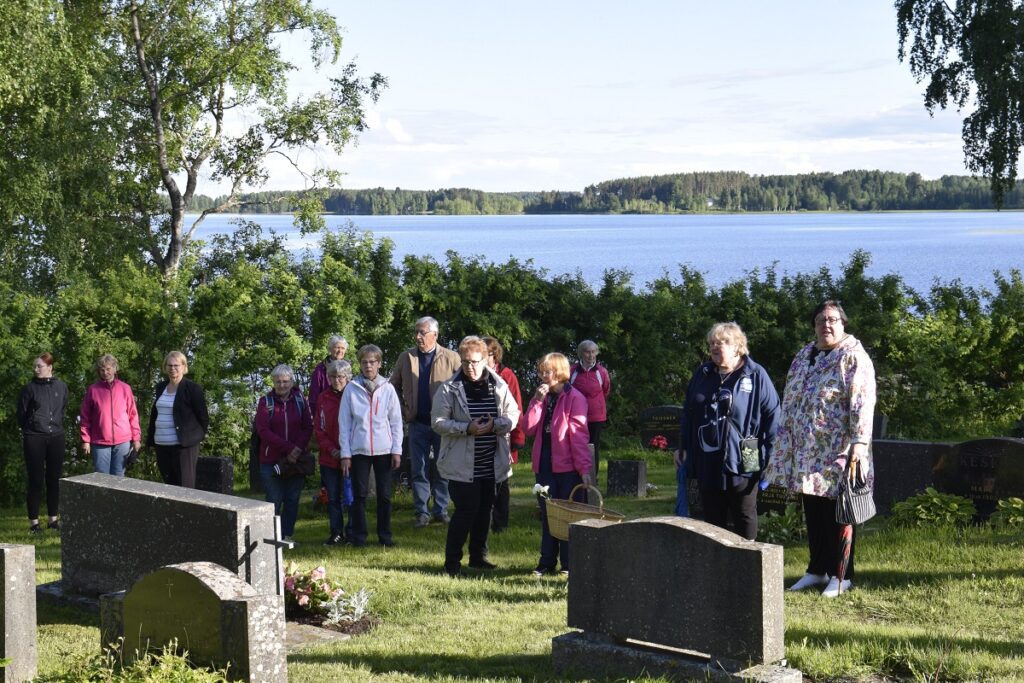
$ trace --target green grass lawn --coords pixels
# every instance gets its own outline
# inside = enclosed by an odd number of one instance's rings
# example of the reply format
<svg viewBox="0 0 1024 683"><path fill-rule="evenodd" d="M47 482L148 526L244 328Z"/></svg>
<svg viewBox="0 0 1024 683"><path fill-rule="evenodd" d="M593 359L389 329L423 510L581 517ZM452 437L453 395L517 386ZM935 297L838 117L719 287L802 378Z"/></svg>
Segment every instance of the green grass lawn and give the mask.
<svg viewBox="0 0 1024 683"><path fill-rule="evenodd" d="M513 479L512 529L490 539L491 558L500 568L490 573L467 571L468 579L451 579L442 572L445 527L436 524L415 530L409 494L396 496L393 526L398 547L386 549L372 544L365 549L323 547L328 528L323 513L314 513L305 496L296 535L299 546L286 555L305 569L323 565L351 591L364 586L373 592L372 609L383 621L375 631L338 644L313 647L288 657L291 681L514 681L555 679L550 660L550 639L566 631L566 579L558 575L536 579L529 574L537 561L539 538L529 465L520 464ZM999 533L987 529L888 531L880 521L872 523L858 538L856 590L835 600L824 600L812 592L786 595L786 646L789 662L815 681L858 680L1024 680L1024 533ZM99 646L98 616L39 604L39 673L45 678L63 670L71 659L96 652ZM645 499L606 498L606 505L633 518L671 513L675 496L674 472L667 456L649 456L648 478L658 487ZM0 539L7 543L36 543L38 582L59 579L59 542L51 531L40 538L29 536L23 510L7 509L0 519ZM804 545L785 548L785 569L787 584L802 574L808 557ZM607 454L616 457L637 457L637 451L624 449Z"/></svg>

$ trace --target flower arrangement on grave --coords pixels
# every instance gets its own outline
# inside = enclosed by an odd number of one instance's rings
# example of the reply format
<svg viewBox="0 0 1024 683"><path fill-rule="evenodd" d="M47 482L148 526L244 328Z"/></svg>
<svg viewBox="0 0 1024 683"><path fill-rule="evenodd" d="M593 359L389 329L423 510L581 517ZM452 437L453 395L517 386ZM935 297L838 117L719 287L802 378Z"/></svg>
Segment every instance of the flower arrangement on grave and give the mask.
<svg viewBox="0 0 1024 683"><path fill-rule="evenodd" d="M668 438L663 435L659 434L653 437L648 441L648 445L653 448L660 450L667 450L669 446Z"/></svg>
<svg viewBox="0 0 1024 683"><path fill-rule="evenodd" d="M346 592L338 582L328 577L325 567L320 566L308 571L300 570L294 562L288 562L284 583L286 612L288 616L318 620L325 626L336 626L359 622L368 616L369 601L372 594L364 588L352 593Z"/></svg>
<svg viewBox="0 0 1024 683"><path fill-rule="evenodd" d="M549 486L543 486L537 482L534 486L532 491L534 495L544 498L549 498Z"/></svg>

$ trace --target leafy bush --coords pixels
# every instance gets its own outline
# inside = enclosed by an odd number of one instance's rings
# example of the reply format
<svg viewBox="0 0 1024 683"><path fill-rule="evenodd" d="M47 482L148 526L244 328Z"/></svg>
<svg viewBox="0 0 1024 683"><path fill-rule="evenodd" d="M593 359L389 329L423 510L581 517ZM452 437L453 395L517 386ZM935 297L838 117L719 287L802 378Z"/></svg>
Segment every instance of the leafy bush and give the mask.
<svg viewBox="0 0 1024 683"><path fill-rule="evenodd" d="M106 652L89 656L70 663L59 673L35 679L41 683L80 683L84 682L113 683L228 683L227 671L193 667L188 658L188 651L177 652L178 647L177 640L165 645L160 653L147 652L129 663L124 663L123 639Z"/></svg>
<svg viewBox="0 0 1024 683"><path fill-rule="evenodd" d="M893 525L902 527L949 526L968 525L976 515L974 503L969 499L953 494L940 493L929 486L925 491L893 506L889 521Z"/></svg>
<svg viewBox="0 0 1024 683"><path fill-rule="evenodd" d="M302 616L320 618L325 625L334 625L357 622L367 615L371 593L364 588L354 593L347 593L339 583L327 577L326 570L323 566L307 571L299 570L293 561L288 563L284 584L286 611L290 616L297 617Z"/></svg>
<svg viewBox="0 0 1024 683"><path fill-rule="evenodd" d="M996 527L1017 527L1024 526L1024 500L1016 497L1011 497L1007 499L999 500L997 504L997 508L990 517L990 523Z"/></svg>
<svg viewBox="0 0 1024 683"><path fill-rule="evenodd" d="M772 511L758 517L758 541L782 545L792 544L806 537L806 527L804 517L800 509L796 504L791 503L786 505L783 513Z"/></svg>

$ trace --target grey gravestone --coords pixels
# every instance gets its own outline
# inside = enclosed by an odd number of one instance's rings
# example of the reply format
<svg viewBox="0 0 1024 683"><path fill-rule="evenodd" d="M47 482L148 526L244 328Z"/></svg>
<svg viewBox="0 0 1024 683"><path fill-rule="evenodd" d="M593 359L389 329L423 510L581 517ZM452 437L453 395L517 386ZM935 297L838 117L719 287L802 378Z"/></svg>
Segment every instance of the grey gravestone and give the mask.
<svg viewBox="0 0 1024 683"><path fill-rule="evenodd" d="M927 487L936 485L934 479L936 467L941 461L946 460L953 447L952 444L944 443L875 439L872 443L872 459L875 469L874 499L879 513L888 514L894 504L924 491Z"/></svg>
<svg viewBox="0 0 1024 683"><path fill-rule="evenodd" d="M1011 438L991 438L963 442L951 448L937 464L934 473L935 488L940 491L960 495L973 499L980 514L986 516L991 513L999 499L1010 497L1024 497L1024 440Z"/></svg>
<svg viewBox="0 0 1024 683"><path fill-rule="evenodd" d="M680 447L680 425L683 412L682 406L670 405L664 405L645 409L638 416L641 443L645 447L660 448L669 452ZM663 447L659 447L655 441L662 436L666 442Z"/></svg>
<svg viewBox="0 0 1024 683"><path fill-rule="evenodd" d="M66 593L97 595L126 589L140 576L163 566L181 562L204 561L214 562L232 571L262 594L278 594L282 567L279 547L274 544L280 536L273 507L270 503L157 483L92 473L63 479L60 488L60 508L62 512L62 590Z"/></svg>
<svg viewBox="0 0 1024 683"><path fill-rule="evenodd" d="M188 562L161 568L139 579L129 590L101 596L101 646L105 648L121 637L125 637L122 652L130 658L136 651L157 650L176 640L179 651L187 650L191 661L203 666L228 667L229 679L265 682L287 681L285 616L283 598L276 595L258 595L254 589L231 572L216 564L208 562Z"/></svg>
<svg viewBox="0 0 1024 683"><path fill-rule="evenodd" d="M629 640L667 648L681 666L687 661L680 651L700 654L701 660L691 660L701 673L689 672L698 678L711 671L727 671L741 678L765 680L766 672L751 669L779 662L784 657L783 590L783 548L777 546L748 541L730 532L694 519L675 517L648 518L616 524L590 519L570 526L571 553L568 594L568 626L581 629L594 647L630 647ZM597 675L591 667L598 659L576 633L553 640L553 654L557 671ZM632 677L640 674L635 664L644 660L641 651L634 647L634 656L618 658L623 667L603 670L601 676ZM605 657L606 666L617 660ZM590 653L575 658L573 653Z"/></svg>
<svg viewBox="0 0 1024 683"><path fill-rule="evenodd" d="M197 461L196 474L196 489L231 495L233 492L234 464L230 458L213 456L200 456Z"/></svg>
<svg viewBox="0 0 1024 683"><path fill-rule="evenodd" d="M4 582L0 592L0 612L3 622L3 637L0 643L0 658L11 659L11 664L0 668L2 683L18 683L34 679L37 673L37 657L35 571L35 547L31 545L0 544L0 576Z"/></svg>
<svg viewBox="0 0 1024 683"><path fill-rule="evenodd" d="M647 462L640 460L609 460L607 467L607 495L612 496L646 497L647 491Z"/></svg>

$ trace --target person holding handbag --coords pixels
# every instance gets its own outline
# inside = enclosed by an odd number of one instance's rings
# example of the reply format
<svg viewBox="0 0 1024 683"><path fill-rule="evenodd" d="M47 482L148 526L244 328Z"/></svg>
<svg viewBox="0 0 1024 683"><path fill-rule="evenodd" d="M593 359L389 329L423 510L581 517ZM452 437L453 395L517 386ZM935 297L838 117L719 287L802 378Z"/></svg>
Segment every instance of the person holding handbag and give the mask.
<svg viewBox="0 0 1024 683"><path fill-rule="evenodd" d="M312 419L306 402L295 384L294 373L290 365L280 364L272 372L273 389L259 400L255 421L255 427L260 440L259 462L261 479L266 493L266 500L274 504L276 514L281 517L281 533L285 540L291 542L297 519L299 502L305 479L300 470L300 458L311 459L308 449L313 430Z"/></svg>
<svg viewBox="0 0 1024 683"><path fill-rule="evenodd" d="M859 479L872 490L874 475L870 448L876 399L876 384L873 363L859 340L846 332L847 316L839 300L826 300L817 307L811 317L816 339L800 351L792 363L788 374L774 450L766 471L765 483L780 485L801 494L807 527L810 559L806 572L789 590L799 590L824 585L823 597L834 597L852 588L854 572L855 525L837 522L837 499L848 481Z"/></svg>
<svg viewBox="0 0 1024 683"><path fill-rule="evenodd" d="M682 447L676 463L687 462L690 474L698 481L705 521L720 527L729 529L748 540L755 540L757 535L757 496L761 470L772 451L779 408L779 397L766 371L750 357L746 335L735 321L714 324L706 335L710 360L699 365L689 382L681 425Z"/></svg>

